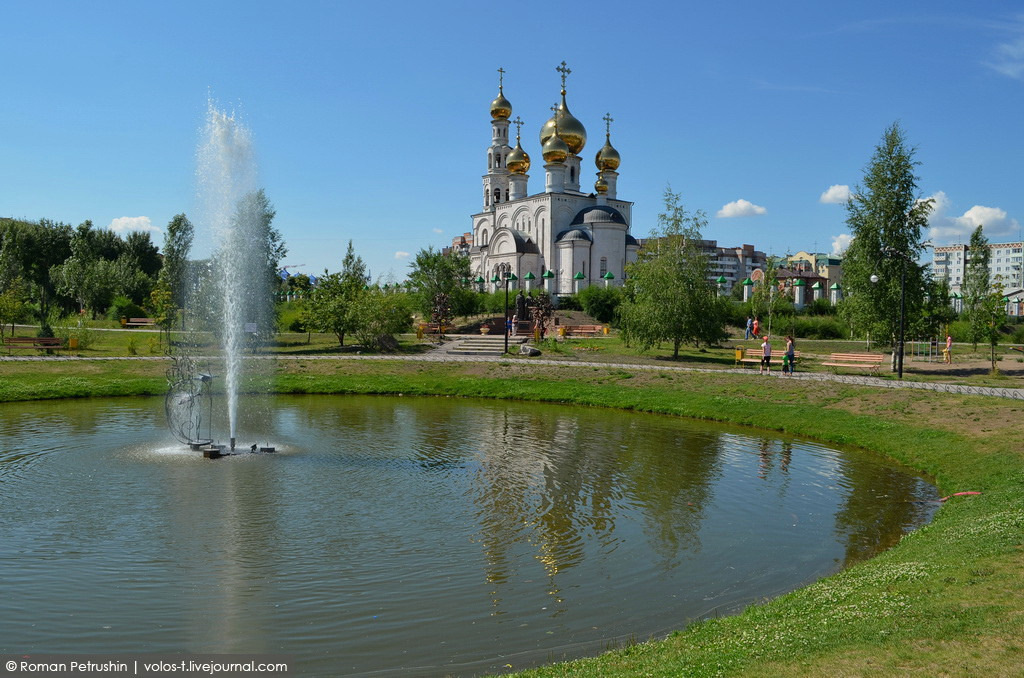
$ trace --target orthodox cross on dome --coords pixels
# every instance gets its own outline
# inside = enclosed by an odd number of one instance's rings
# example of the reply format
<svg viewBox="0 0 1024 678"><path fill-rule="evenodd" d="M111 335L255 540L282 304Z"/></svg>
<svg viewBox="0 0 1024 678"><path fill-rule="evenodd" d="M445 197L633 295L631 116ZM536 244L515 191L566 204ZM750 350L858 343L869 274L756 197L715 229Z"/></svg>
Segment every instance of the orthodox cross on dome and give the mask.
<svg viewBox="0 0 1024 678"><path fill-rule="evenodd" d="M496 70L499 74L499 90L501 90L503 86L503 76L505 72L506 71L502 68L504 67L500 67Z"/></svg>
<svg viewBox="0 0 1024 678"><path fill-rule="evenodd" d="M561 65L556 67L556 71L561 72L561 82L562 90L565 90L566 79L569 74L571 74L571 69L568 68L564 59L561 63Z"/></svg>
<svg viewBox="0 0 1024 678"><path fill-rule="evenodd" d="M610 123L615 120L610 116L610 113L606 113L603 119L606 123L606 136L610 136Z"/></svg>
<svg viewBox="0 0 1024 678"><path fill-rule="evenodd" d="M524 124L519 115L517 118L511 122L517 126L517 142L520 139L521 127Z"/></svg>

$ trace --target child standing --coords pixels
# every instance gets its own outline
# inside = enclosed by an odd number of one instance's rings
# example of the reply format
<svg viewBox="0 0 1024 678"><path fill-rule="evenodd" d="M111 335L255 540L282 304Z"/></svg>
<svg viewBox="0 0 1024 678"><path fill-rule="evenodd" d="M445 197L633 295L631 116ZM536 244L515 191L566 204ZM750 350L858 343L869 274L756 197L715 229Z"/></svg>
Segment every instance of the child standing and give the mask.
<svg viewBox="0 0 1024 678"><path fill-rule="evenodd" d="M759 374L764 374L765 368L770 376L771 346L769 336L765 335L762 345L762 354L761 365Z"/></svg>

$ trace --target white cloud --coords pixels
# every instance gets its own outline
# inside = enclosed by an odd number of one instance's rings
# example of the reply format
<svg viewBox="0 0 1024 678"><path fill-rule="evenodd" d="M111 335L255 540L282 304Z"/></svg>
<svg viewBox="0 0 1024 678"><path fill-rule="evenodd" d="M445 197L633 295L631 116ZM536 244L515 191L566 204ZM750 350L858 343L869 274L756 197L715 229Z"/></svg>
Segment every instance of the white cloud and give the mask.
<svg viewBox="0 0 1024 678"><path fill-rule="evenodd" d="M405 259L410 256L410 252L400 251L396 251L393 257L397 260Z"/></svg>
<svg viewBox="0 0 1024 678"><path fill-rule="evenodd" d="M762 215L766 213L766 208L752 203L744 199L740 199L725 205L716 213L716 217L723 218L729 218L751 216Z"/></svg>
<svg viewBox="0 0 1024 678"><path fill-rule="evenodd" d="M155 233L162 233L162 229L152 225L150 218L145 216L137 217L121 217L113 219L107 228L116 233L123 234L132 231L139 231Z"/></svg>
<svg viewBox="0 0 1024 678"><path fill-rule="evenodd" d="M990 240L1016 236L1021 226L1016 219L1010 218L1004 209L993 207L975 205L959 216L948 216L947 211L952 207L952 202L942 190L933 195L933 209L929 217L929 237L936 244L946 244L952 242L968 242L971 234L979 225L983 226L983 233Z"/></svg>
<svg viewBox="0 0 1024 678"><path fill-rule="evenodd" d="M437 228L432 228L433 232L437 234L441 234L444 232L443 229Z"/></svg>
<svg viewBox="0 0 1024 678"><path fill-rule="evenodd" d="M826 191L822 193L819 199L819 203L830 204L843 204L847 203L851 195L849 185L831 185Z"/></svg>
<svg viewBox="0 0 1024 678"><path fill-rule="evenodd" d="M986 65L1001 74L1014 79L1024 79L1024 35L1011 42L997 45L994 51L994 59Z"/></svg>
<svg viewBox="0 0 1024 678"><path fill-rule="evenodd" d="M832 241L832 254L836 256L842 256L849 246L852 239L852 235L843 233L845 234L840 234L834 237Z"/></svg>

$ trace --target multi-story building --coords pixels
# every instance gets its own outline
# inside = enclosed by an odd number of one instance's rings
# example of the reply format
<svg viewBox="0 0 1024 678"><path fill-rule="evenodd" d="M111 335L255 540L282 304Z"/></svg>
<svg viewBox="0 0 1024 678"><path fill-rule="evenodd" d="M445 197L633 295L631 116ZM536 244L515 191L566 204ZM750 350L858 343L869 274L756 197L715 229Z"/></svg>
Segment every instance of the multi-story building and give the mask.
<svg viewBox="0 0 1024 678"><path fill-rule="evenodd" d="M1012 242L1008 243L988 243L989 254L989 279L994 284L997 278L1006 293L1024 287L1024 242ZM932 268L935 279L946 279L952 292L959 293L964 280L967 264L969 260L969 246L965 244L934 247Z"/></svg>
<svg viewBox="0 0 1024 678"><path fill-rule="evenodd" d="M711 278L725 277L725 281L722 286L722 294L729 294L734 286L752 275L755 270L762 269L766 266L767 258L764 252L755 249L753 245L746 244L736 247L719 247L716 240L701 240L701 249L710 257Z"/></svg>
<svg viewBox="0 0 1024 678"><path fill-rule="evenodd" d="M810 253L803 250L786 258L786 267L792 271L807 272L813 273L827 281L826 287L836 284L841 284L842 272L842 259L834 255L822 253Z"/></svg>

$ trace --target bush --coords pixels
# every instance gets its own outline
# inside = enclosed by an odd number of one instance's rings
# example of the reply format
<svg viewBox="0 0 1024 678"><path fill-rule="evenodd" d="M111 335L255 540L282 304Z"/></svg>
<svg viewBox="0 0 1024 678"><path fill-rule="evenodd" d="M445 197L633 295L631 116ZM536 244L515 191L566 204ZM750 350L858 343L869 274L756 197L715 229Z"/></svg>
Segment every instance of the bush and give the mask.
<svg viewBox="0 0 1024 678"><path fill-rule="evenodd" d="M581 291L576 297L585 312L601 323L611 323L617 319L619 306L623 298L623 294L621 288L611 287L607 288L595 286L591 286Z"/></svg>
<svg viewBox="0 0 1024 678"><path fill-rule="evenodd" d="M843 339L849 336L849 330L843 323L833 316L801 315L803 316L788 316L774 320L773 334L780 336L790 334L796 338L813 339Z"/></svg>
<svg viewBox="0 0 1024 678"><path fill-rule="evenodd" d="M575 294L570 296L562 296L558 298L557 310L584 311L579 299Z"/></svg>
<svg viewBox="0 0 1024 678"><path fill-rule="evenodd" d="M147 317L146 311L127 297L122 295L115 298L108 309L108 318L115 321L119 321L123 317L128 318L137 317Z"/></svg>

